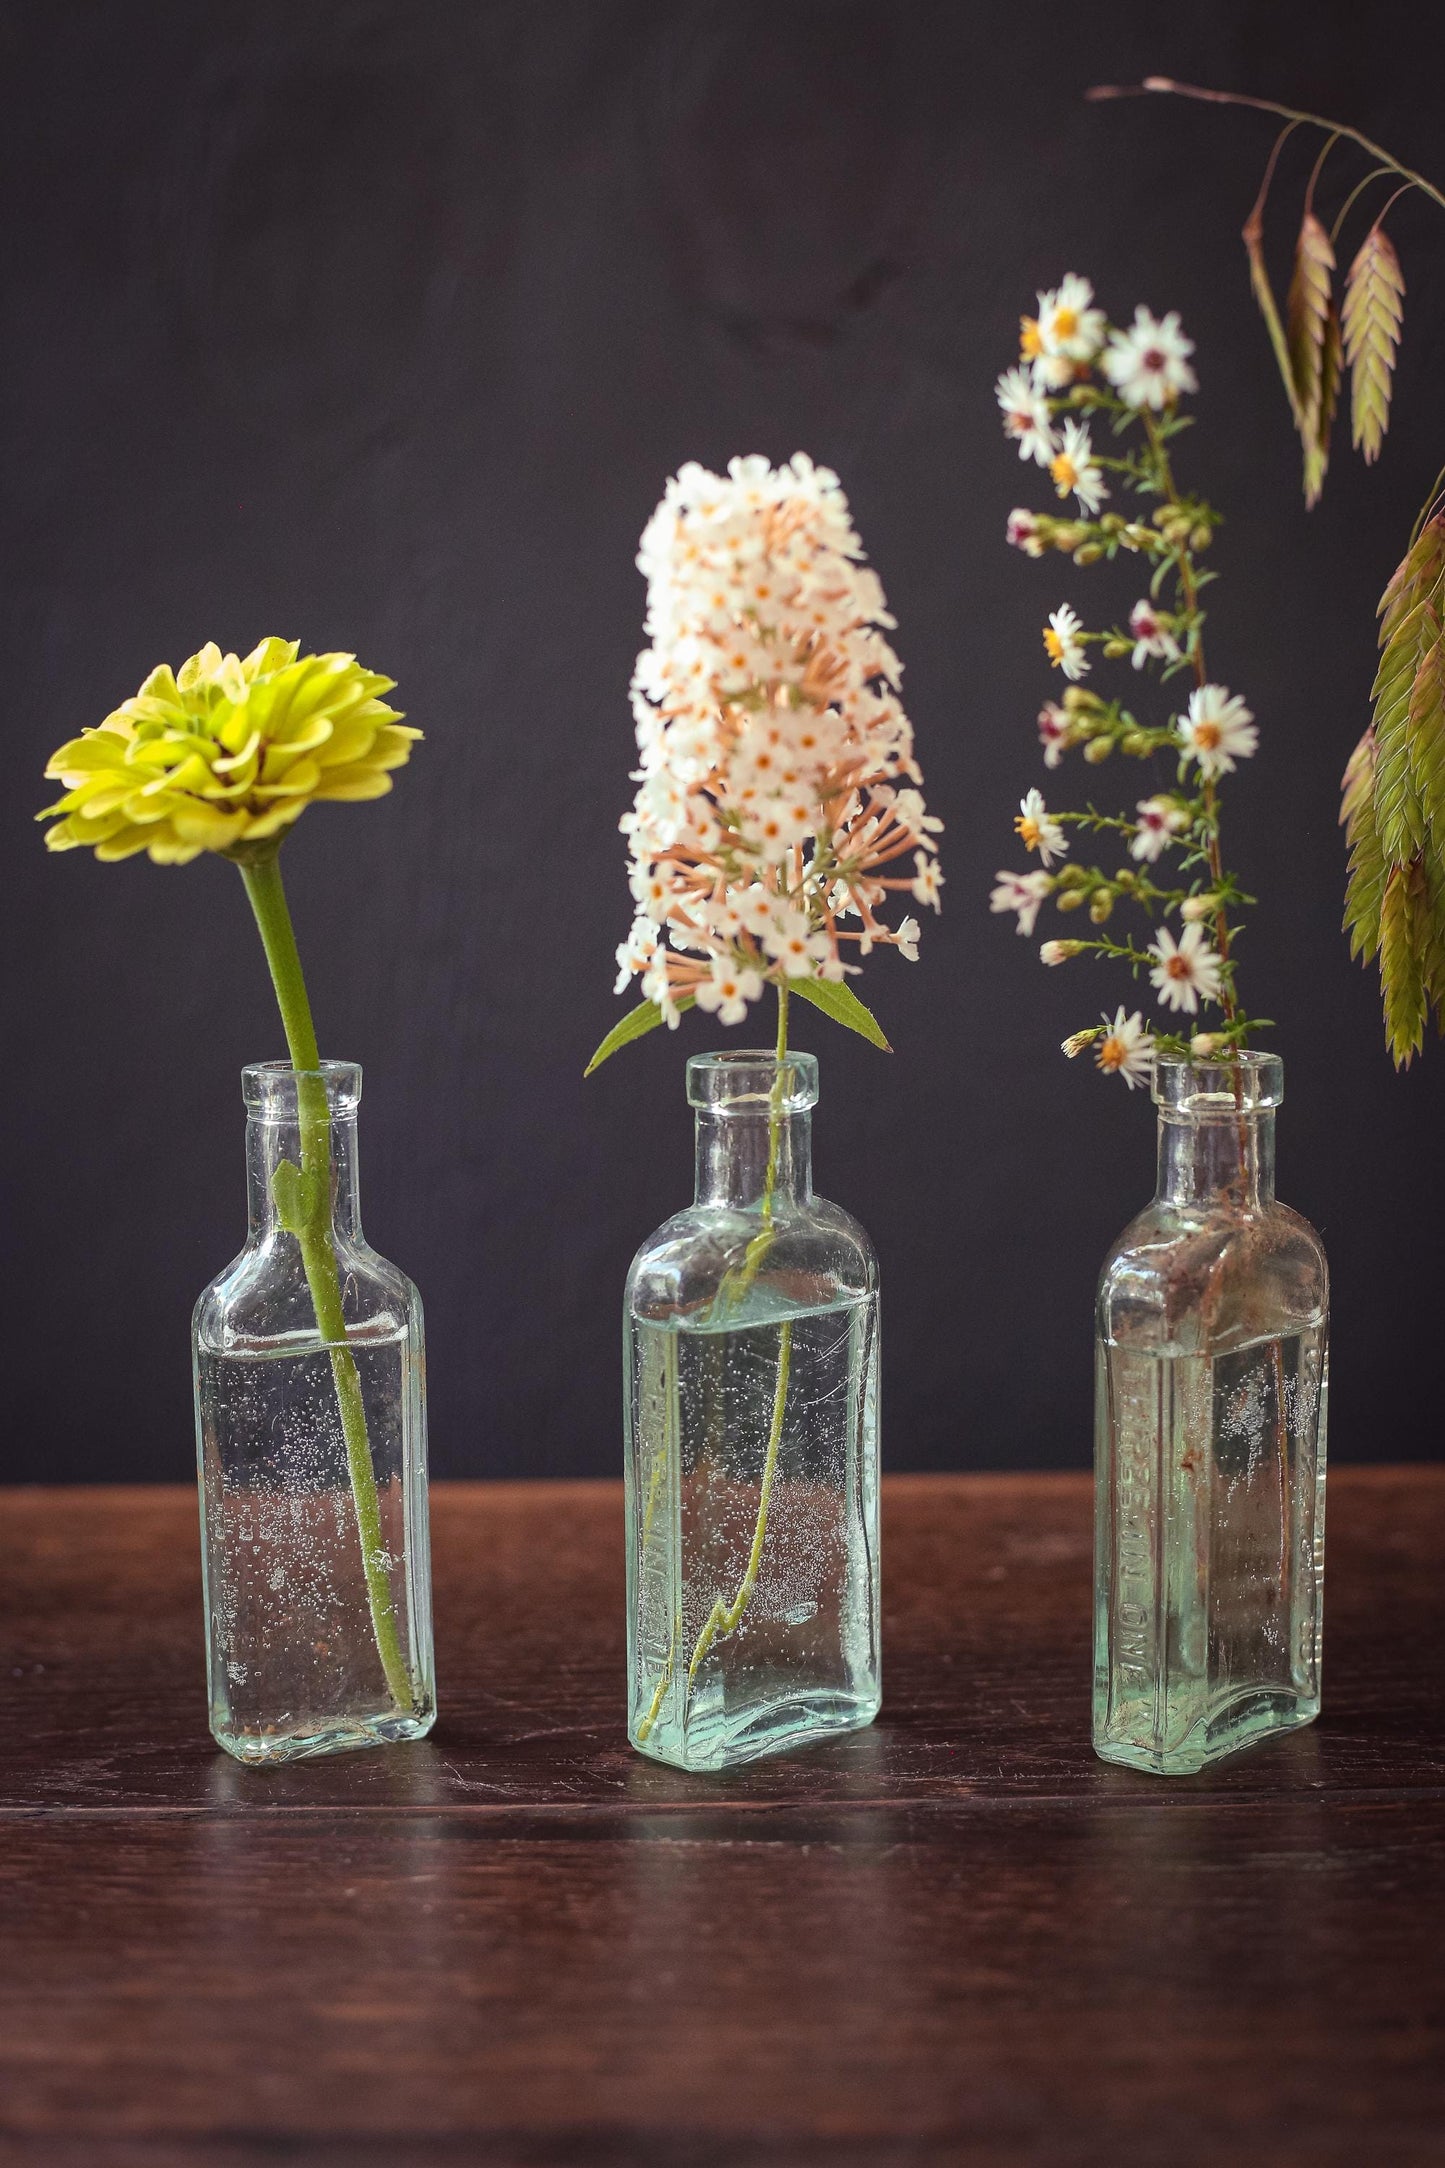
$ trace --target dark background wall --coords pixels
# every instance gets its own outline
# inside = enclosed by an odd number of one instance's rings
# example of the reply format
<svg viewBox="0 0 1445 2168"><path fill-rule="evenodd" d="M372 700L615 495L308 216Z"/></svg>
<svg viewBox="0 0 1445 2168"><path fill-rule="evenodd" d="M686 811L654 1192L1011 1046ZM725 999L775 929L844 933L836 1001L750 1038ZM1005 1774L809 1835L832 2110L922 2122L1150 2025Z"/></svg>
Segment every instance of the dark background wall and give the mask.
<svg viewBox="0 0 1445 2168"><path fill-rule="evenodd" d="M191 1457L186 1331L191 1302L243 1233L241 1063L282 1051L263 964L233 869L47 859L31 820L50 748L209 636L242 649L274 630L387 669L428 739L383 805L309 811L285 858L325 1050L363 1060L367 1229L421 1284L429 1309L434 1469L445 1474L612 1472L618 1461L618 1305L630 1250L690 1189L682 1062L707 1027L654 1037L583 1086L582 1061L614 1017L612 950L630 919L617 817L630 797L627 681L641 626L636 536L678 462L802 448L839 469L894 609L931 805L947 819L945 908L915 969L880 956L863 984L899 1051L889 1060L805 1014L797 1037L823 1057L817 1175L875 1234L887 1286L886 1453L892 1467L1080 1464L1089 1454L1091 1291L1099 1256L1151 1186L1152 1109L1057 1055L1058 1038L1128 990L1101 973L1044 972L985 902L1020 790L1042 779L1031 719L1048 689L1037 628L1057 601L1129 607L1134 581L1022 561L1001 540L1008 507L1041 484L1001 440L990 389L1036 287L1080 269L1122 318L1138 299L1184 312L1204 385L1183 468L1228 514L1212 596L1211 665L1261 717L1262 752L1229 791L1230 854L1263 898L1247 939L1249 1005L1279 1019L1291 1095L1281 1122L1281 1190L1323 1228L1335 1269L1336 1451L1349 1459L1434 1454L1445 1052L1396 1079L1381 1048L1375 986L1345 958L1335 782L1366 715L1376 599L1440 459L1441 215L1409 201L1391 219L1411 286L1396 428L1373 475L1341 451L1322 510L1302 513L1293 445L1236 237L1271 136L1268 122L1157 101L1089 108L1084 85L1161 70L1332 110L1440 175L1439 94L1417 7L1203 6L1180 28L1161 9L907 4L907 0L533 0L468 6L401 0L24 0L0 10L4 424L0 597L5 667L5 1472L15 1479L182 1477ZM1139 793L1135 768L1066 771L1074 798Z"/></svg>

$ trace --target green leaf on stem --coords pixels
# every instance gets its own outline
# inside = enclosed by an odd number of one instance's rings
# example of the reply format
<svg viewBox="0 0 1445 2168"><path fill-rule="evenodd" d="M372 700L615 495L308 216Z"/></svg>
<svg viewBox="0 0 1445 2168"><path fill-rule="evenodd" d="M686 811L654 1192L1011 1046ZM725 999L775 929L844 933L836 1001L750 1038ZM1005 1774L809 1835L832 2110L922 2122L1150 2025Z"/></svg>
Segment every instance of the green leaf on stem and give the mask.
<svg viewBox="0 0 1445 2168"><path fill-rule="evenodd" d="M642 1003L622 1018L605 1037L592 1056L584 1071L584 1077L590 1075L605 1061L623 1047L659 1027L664 1021L662 1009L650 1000ZM694 1006L694 997L688 995L680 998L675 1004L676 1011L682 1013Z"/></svg>
<svg viewBox="0 0 1445 2168"><path fill-rule="evenodd" d="M305 1233L319 1220L322 1204L322 1185L314 1175L308 1174L291 1161L284 1160L276 1166L270 1182L278 1217L284 1230L297 1237Z"/></svg>
<svg viewBox="0 0 1445 2168"><path fill-rule="evenodd" d="M787 983L790 994L809 1002L835 1021L863 1037L882 1051L893 1051L874 1015L843 981L793 978Z"/></svg>

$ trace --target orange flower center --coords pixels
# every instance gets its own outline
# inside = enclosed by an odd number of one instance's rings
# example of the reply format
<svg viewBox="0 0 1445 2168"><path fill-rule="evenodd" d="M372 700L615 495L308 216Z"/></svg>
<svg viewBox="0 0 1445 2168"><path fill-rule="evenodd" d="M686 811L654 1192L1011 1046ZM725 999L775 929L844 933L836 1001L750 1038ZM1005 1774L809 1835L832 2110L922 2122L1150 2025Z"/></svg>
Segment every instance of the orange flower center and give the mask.
<svg viewBox="0 0 1445 2168"><path fill-rule="evenodd" d="M1116 1036L1110 1035L1101 1044L1098 1054L1098 1066L1105 1070L1117 1070L1124 1065L1128 1057L1129 1050L1125 1042Z"/></svg>
<svg viewBox="0 0 1445 2168"><path fill-rule="evenodd" d="M1066 307L1056 310L1054 322L1056 336L1062 340L1074 335L1078 328L1078 317L1075 311Z"/></svg>
<svg viewBox="0 0 1445 2168"><path fill-rule="evenodd" d="M1219 725L1210 721L1201 721L1194 726L1193 735L1195 746L1209 751L1217 748L1221 741L1221 731Z"/></svg>
<svg viewBox="0 0 1445 2168"><path fill-rule="evenodd" d="M1051 626L1044 629L1043 638L1047 654L1053 663L1058 664L1063 658L1064 648L1062 636Z"/></svg>
<svg viewBox="0 0 1445 2168"><path fill-rule="evenodd" d="M1025 360L1033 360L1041 351L1041 338L1037 320L1026 316L1020 318L1020 347L1021 357Z"/></svg>
<svg viewBox="0 0 1445 2168"><path fill-rule="evenodd" d="M1193 975L1193 966L1187 957L1177 952L1169 957L1165 966L1167 977L1178 980L1190 980Z"/></svg>
<svg viewBox="0 0 1445 2168"><path fill-rule="evenodd" d="M1031 816L1020 815L1015 821L1016 831L1027 848L1033 849L1040 840L1041 831L1039 822Z"/></svg>
<svg viewBox="0 0 1445 2168"><path fill-rule="evenodd" d="M1059 453L1051 463L1050 471L1061 495L1075 487L1079 479L1079 470L1067 453Z"/></svg>

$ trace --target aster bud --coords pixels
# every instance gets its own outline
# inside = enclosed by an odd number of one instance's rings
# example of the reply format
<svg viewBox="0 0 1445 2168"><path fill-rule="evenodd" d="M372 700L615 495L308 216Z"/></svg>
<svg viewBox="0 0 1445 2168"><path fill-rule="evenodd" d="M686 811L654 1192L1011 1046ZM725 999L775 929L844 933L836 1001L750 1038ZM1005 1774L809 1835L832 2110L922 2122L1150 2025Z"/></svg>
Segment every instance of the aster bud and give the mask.
<svg viewBox="0 0 1445 2168"><path fill-rule="evenodd" d="M1092 764L1100 764L1108 758L1112 750L1112 742L1106 737L1097 737L1090 740L1083 748L1083 758Z"/></svg>
<svg viewBox="0 0 1445 2168"><path fill-rule="evenodd" d="M1085 944L1077 940L1068 940L1050 939L1041 944L1040 955L1041 961L1047 966L1056 966L1077 956L1084 951Z"/></svg>
<svg viewBox="0 0 1445 2168"><path fill-rule="evenodd" d="M1217 896L1207 893L1186 898L1180 908L1181 918L1187 923L1196 923L1211 917L1217 912L1219 901Z"/></svg>
<svg viewBox="0 0 1445 2168"><path fill-rule="evenodd" d="M1107 658L1116 659L1126 656L1131 652L1132 643L1119 635L1105 640L1103 652Z"/></svg>
<svg viewBox="0 0 1445 2168"><path fill-rule="evenodd" d="M1086 899L1080 889L1074 888L1061 890L1055 894L1054 901L1059 912L1073 911L1081 907Z"/></svg>
<svg viewBox="0 0 1445 2168"><path fill-rule="evenodd" d="M1100 561L1105 553L1102 547L1096 542L1088 542L1073 551L1073 562L1082 569ZM1106 653L1111 652L1106 645Z"/></svg>
<svg viewBox="0 0 1445 2168"><path fill-rule="evenodd" d="M1146 757L1150 750L1148 738L1140 731L1129 731L1120 741L1120 751L1131 757Z"/></svg>
<svg viewBox="0 0 1445 2168"><path fill-rule="evenodd" d="M1201 552L1208 548L1212 539L1212 530L1208 524L1200 523L1192 528L1189 538L1190 546L1195 552Z"/></svg>
<svg viewBox="0 0 1445 2168"><path fill-rule="evenodd" d="M1202 1060L1210 1059L1217 1053L1225 1042L1221 1035L1210 1033L1199 1033L1190 1040L1190 1051L1193 1056Z"/></svg>
<svg viewBox="0 0 1445 2168"><path fill-rule="evenodd" d="M1089 907L1089 916L1094 925L1102 925L1111 917L1113 908L1113 895L1106 889L1101 889L1094 897Z"/></svg>
<svg viewBox="0 0 1445 2168"><path fill-rule="evenodd" d="M1099 712L1104 706L1099 696L1080 685L1072 683L1065 688L1060 702L1066 713L1076 717Z"/></svg>

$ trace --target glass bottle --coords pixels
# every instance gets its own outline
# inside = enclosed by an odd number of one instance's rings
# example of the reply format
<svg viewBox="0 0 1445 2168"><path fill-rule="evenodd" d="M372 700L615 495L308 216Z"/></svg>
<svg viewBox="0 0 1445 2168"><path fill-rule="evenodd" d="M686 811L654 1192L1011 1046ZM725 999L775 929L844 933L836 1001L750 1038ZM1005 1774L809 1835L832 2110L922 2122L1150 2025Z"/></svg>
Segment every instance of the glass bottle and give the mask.
<svg viewBox="0 0 1445 2168"><path fill-rule="evenodd" d="M357 1065L329 1062L313 1073L274 1061L245 1069L249 1221L245 1248L200 1297L192 1323L211 1728L219 1744L244 1762L270 1762L419 1738L434 1722L422 1311L413 1283L365 1242L359 1215L356 1122L362 1075Z"/></svg>
<svg viewBox="0 0 1445 2168"><path fill-rule="evenodd" d="M811 1055L744 1051L704 1055L688 1061L688 1097L696 1112L696 1199L643 1244L630 1269L625 1306L630 1741L644 1753L690 1770L717 1770L871 1722L879 1707L877 1441L878 1299L876 1257L859 1225L811 1190L811 1111L817 1100L817 1062Z"/></svg>
<svg viewBox="0 0 1445 2168"><path fill-rule="evenodd" d="M1311 1721L1319 1711L1325 1482L1328 1293L1325 1255L1312 1227L1274 1197L1275 1111L1282 1097L1282 1063L1273 1055L1246 1053L1228 1064L1161 1058L1154 1071L1159 1137L1157 1197L1123 1234L1104 1267L1098 1301L1094 1745L1101 1758L1161 1774L1186 1774L1244 1746Z"/></svg>

